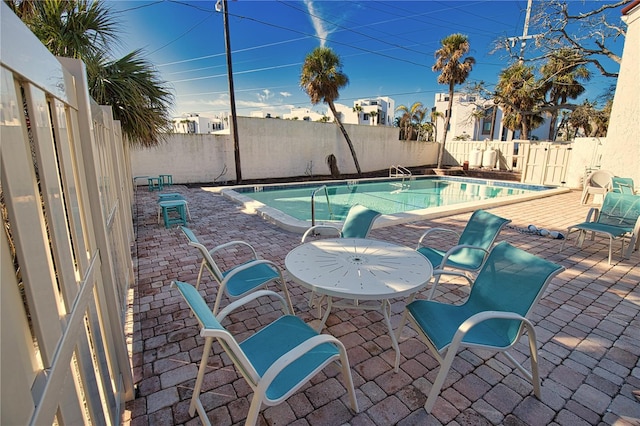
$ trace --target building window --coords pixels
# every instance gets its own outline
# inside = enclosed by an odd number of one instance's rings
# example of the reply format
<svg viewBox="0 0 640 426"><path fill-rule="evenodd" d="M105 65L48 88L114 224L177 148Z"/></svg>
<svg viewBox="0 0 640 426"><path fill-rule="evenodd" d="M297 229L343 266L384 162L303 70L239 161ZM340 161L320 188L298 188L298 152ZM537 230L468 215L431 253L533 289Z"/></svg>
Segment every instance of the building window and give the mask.
<svg viewBox="0 0 640 426"><path fill-rule="evenodd" d="M369 114L365 113L363 116L363 121L368 121L369 119Z"/></svg>
<svg viewBox="0 0 640 426"><path fill-rule="evenodd" d="M491 121L489 120L483 120L482 129L482 135L489 135L491 132Z"/></svg>

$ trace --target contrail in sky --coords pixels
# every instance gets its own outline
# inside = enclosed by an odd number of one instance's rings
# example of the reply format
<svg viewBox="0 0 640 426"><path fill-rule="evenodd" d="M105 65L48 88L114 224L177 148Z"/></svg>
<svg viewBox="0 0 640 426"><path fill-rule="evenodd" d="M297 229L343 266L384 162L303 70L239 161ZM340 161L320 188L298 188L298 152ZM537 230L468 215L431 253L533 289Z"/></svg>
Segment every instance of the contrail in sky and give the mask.
<svg viewBox="0 0 640 426"><path fill-rule="evenodd" d="M313 0L303 0L306 6L310 15L311 20L317 36L320 40L320 46L324 47L327 38L331 31L325 28L323 22L317 17L318 13L315 8Z"/></svg>

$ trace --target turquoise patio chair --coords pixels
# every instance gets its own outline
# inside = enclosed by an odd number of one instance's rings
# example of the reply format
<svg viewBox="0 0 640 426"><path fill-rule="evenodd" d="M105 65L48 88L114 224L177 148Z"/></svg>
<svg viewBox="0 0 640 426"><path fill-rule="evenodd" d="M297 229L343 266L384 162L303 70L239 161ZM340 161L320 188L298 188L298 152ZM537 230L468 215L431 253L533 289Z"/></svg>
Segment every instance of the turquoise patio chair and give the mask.
<svg viewBox="0 0 640 426"><path fill-rule="evenodd" d="M564 244L571 233L580 232L576 241L576 246L581 247L587 232L591 232L591 239L595 240L595 234L605 234L609 239L609 246L608 261L611 265L613 242L617 239L621 239L621 254L623 258L629 258L634 250L638 249L640 226L640 195L625 194L614 192L609 192L605 195L602 207L590 209L584 222L570 226L567 231L566 238L561 246L560 251L564 250ZM625 240L629 240L628 248L625 253Z"/></svg>
<svg viewBox="0 0 640 426"><path fill-rule="evenodd" d="M611 178L611 191L624 194L631 194L631 195L635 194L634 183L633 179L631 178L617 177L615 176Z"/></svg>
<svg viewBox="0 0 640 426"><path fill-rule="evenodd" d="M381 214L378 212L358 204L351 206L341 229L335 226L323 224L310 227L303 235L301 241L304 243L309 235L316 235L317 233L326 234L322 231L329 231L329 233L341 238L366 238L371 230L375 221Z"/></svg>
<svg viewBox="0 0 640 426"><path fill-rule="evenodd" d="M266 288L268 284L280 282L292 313L294 310L282 270L272 261L259 258L255 249L249 243L242 241L232 241L215 247L209 250L200 242L191 229L184 226L179 227L188 240L190 245L199 249L203 257L196 283L196 289L198 289L201 281L204 269L206 268L218 284L217 294L213 309L214 316L219 311L223 293L233 300L260 288ZM251 253L250 259L227 270L222 270L213 259L216 253L230 248L244 249Z"/></svg>
<svg viewBox="0 0 640 426"><path fill-rule="evenodd" d="M320 234L325 235L328 230L330 235L335 234L335 236L342 238L367 238L375 221L381 214L362 205L356 204L351 207L346 217L341 229L331 225L316 225L309 228L302 236L301 242L304 243L308 236ZM321 302L323 298L317 299L316 293L312 291L309 298L309 306L317 305L319 316L322 316L321 307Z"/></svg>
<svg viewBox="0 0 640 426"><path fill-rule="evenodd" d="M453 275L463 277L472 284L472 274L480 270L491 248L500 232L511 220L497 216L484 210L476 210L470 218L461 234L447 228L432 228L423 233L419 240L416 250L429 259L434 268L434 282L429 293L428 299L432 298L441 275ZM458 238L454 246L445 251L428 246L428 237L438 233L448 233ZM454 270L444 270L449 267Z"/></svg>
<svg viewBox="0 0 640 426"><path fill-rule="evenodd" d="M398 336L408 319L440 365L440 370L432 386L424 407L427 412L431 412L456 355L462 348L479 348L503 352L516 368L532 382L535 395L540 398L540 384L536 336L533 324L528 318L553 277L562 271L563 267L514 247L506 242L501 242L494 247L476 278L466 302L459 306L427 300L415 300L407 305L397 332ZM531 371L526 370L507 350L517 343L525 330L527 333L531 358Z"/></svg>
<svg viewBox="0 0 640 426"><path fill-rule="evenodd" d="M256 425L262 404L272 406L279 404L291 396L328 365L335 361L340 367L352 410L356 413L359 411L346 349L338 339L330 335L318 333L303 321L289 312L287 305L280 295L268 290L259 290L231 303L216 316L212 312L196 288L188 283L175 281L171 284L178 289L201 326L200 335L205 341L201 360L188 411L192 417L197 412L204 426L211 424L201 400L200 395L205 374L210 368L207 363L214 339L217 340L253 391L245 425ZM235 336L221 324L229 313L260 297L275 297L281 302L285 314L277 318L239 343Z"/></svg>

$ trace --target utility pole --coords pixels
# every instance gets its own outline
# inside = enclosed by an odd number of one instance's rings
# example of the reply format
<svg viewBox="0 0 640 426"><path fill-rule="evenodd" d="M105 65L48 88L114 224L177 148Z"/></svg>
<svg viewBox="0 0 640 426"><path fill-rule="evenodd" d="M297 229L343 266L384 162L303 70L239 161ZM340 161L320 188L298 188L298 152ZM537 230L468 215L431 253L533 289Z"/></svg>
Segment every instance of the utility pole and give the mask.
<svg viewBox="0 0 640 426"><path fill-rule="evenodd" d="M229 30L228 15L227 0L218 0L215 6L216 11L220 12L222 7L223 15L224 27L225 45L227 65L230 102L232 128L231 132L233 136L234 144L234 151L236 175L236 184L240 184L242 179L239 142L238 135L237 116L236 112L235 95L233 79L230 39Z"/></svg>
<svg viewBox="0 0 640 426"><path fill-rule="evenodd" d="M526 45L526 40L536 38L541 35L528 35L528 31L531 11L532 5L532 0L528 0L525 21L522 36L511 37L507 38L513 48L518 40L521 40L521 45L519 57L519 62L522 63L524 62L524 53Z"/></svg>

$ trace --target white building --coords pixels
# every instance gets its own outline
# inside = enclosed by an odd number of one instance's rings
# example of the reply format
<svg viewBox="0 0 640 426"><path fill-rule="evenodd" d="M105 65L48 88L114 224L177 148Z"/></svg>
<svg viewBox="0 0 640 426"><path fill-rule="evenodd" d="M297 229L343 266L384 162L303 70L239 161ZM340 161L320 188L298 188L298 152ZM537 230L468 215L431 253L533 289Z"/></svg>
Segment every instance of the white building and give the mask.
<svg viewBox="0 0 640 426"><path fill-rule="evenodd" d="M308 108L291 108L291 112L283 114L283 119L295 120L312 121L321 121L326 115L318 113L313 111Z"/></svg>
<svg viewBox="0 0 640 426"><path fill-rule="evenodd" d="M378 98L359 99L354 102L352 107L336 103L335 106L342 122L346 124L393 126L395 108L395 104L394 100L388 97L376 97ZM332 122L333 115L330 109L327 114Z"/></svg>
<svg viewBox="0 0 640 426"><path fill-rule="evenodd" d="M173 131L176 133L187 133L191 134L206 133L210 133L225 129L225 121L223 117L218 117L213 119L206 117L202 117L198 114L190 113L173 119Z"/></svg>
<svg viewBox="0 0 640 426"><path fill-rule="evenodd" d="M501 108L497 108L493 137L491 133L491 125L495 106L492 99L485 99L474 94L454 93L451 115L447 137L447 142L459 138L469 138L469 140L482 140L486 139L503 140L518 139L519 133L508 129L502 124L503 113ZM433 111L439 112L443 115L436 120L437 132L439 142L444 132L444 125L449 99L449 93L440 93L435 95L435 99ZM545 119L545 123L539 127L530 131L530 138L547 141L549 132L549 124Z"/></svg>

